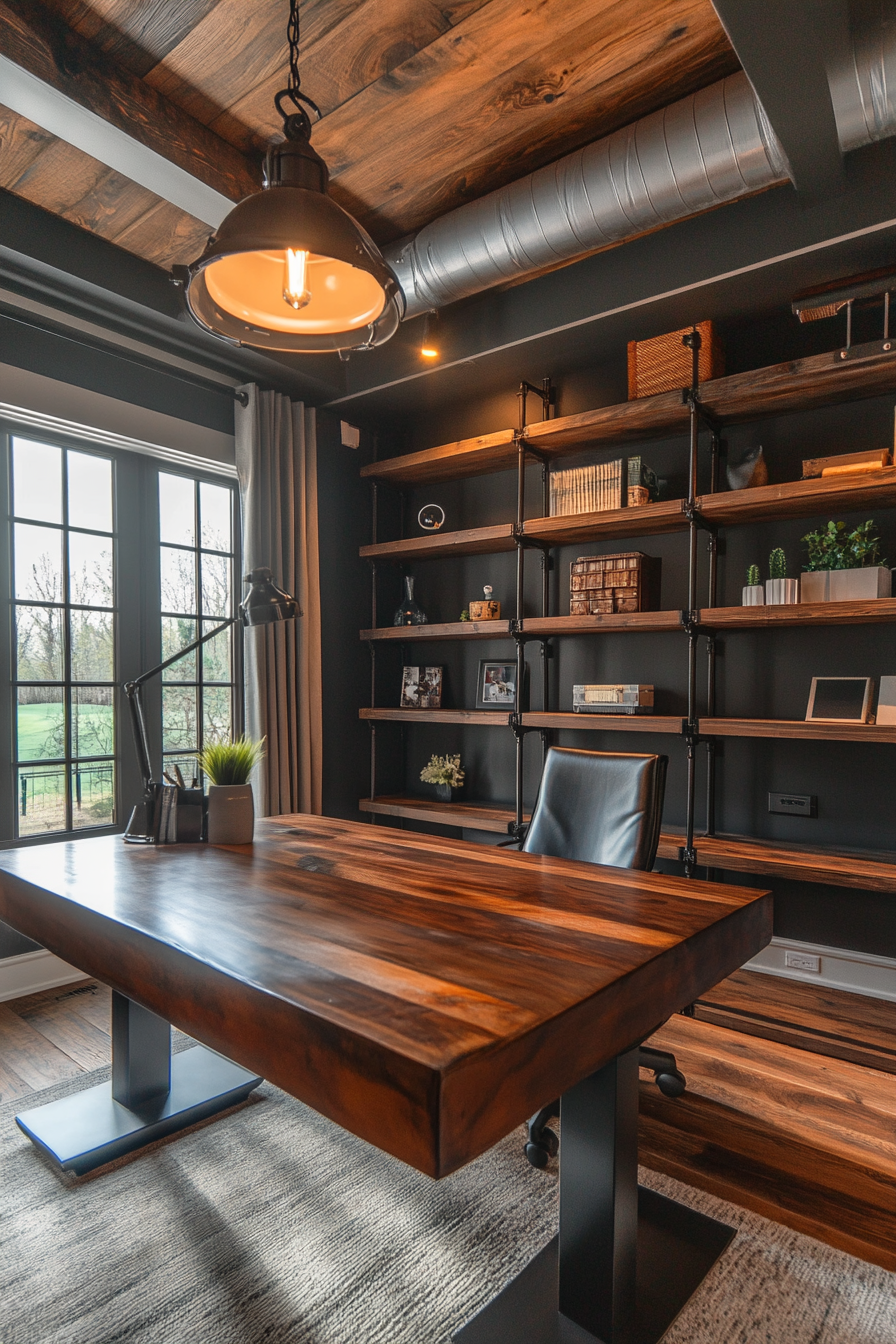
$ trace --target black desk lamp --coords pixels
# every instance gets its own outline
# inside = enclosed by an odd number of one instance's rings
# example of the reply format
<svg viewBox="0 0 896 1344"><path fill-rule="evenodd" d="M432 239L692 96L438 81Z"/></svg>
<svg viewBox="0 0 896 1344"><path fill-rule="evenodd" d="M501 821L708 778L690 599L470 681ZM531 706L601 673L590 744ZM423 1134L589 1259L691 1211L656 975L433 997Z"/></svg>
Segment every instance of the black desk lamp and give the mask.
<svg viewBox="0 0 896 1344"><path fill-rule="evenodd" d="M133 732L143 783L143 799L134 808L124 835L124 840L133 843L154 843L156 838L156 812L161 784L153 780L142 693L142 687L180 659L241 620L244 626L255 626L300 618L302 613L295 598L275 586L272 580L272 571L264 566L253 570L245 579L251 586L245 599L240 603L238 615L227 619L162 662L123 687L129 703Z"/></svg>

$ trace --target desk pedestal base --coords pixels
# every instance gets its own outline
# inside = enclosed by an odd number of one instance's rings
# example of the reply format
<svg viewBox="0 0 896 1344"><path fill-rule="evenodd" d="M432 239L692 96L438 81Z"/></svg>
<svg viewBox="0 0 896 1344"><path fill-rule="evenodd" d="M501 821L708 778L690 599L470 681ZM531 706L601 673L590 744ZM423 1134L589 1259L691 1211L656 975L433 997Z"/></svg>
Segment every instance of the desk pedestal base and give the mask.
<svg viewBox="0 0 896 1344"><path fill-rule="evenodd" d="M560 1190L559 1235L489 1304L453 1337L456 1344L657 1344L734 1235L730 1228L637 1184L638 1052L635 1048L566 1092L561 1101Z"/></svg>
<svg viewBox="0 0 896 1344"><path fill-rule="evenodd" d="M640 1186L639 1199L636 1321L630 1335L631 1344L657 1344L733 1237L733 1229ZM478 1315L452 1337L456 1344L601 1344L597 1337L558 1311L558 1238L554 1238Z"/></svg>
<svg viewBox="0 0 896 1344"><path fill-rule="evenodd" d="M198 1045L170 1058L170 1090L131 1108L114 1099L110 1082L16 1115L16 1122L26 1135L62 1168L80 1175L244 1101L262 1079L210 1050Z"/></svg>

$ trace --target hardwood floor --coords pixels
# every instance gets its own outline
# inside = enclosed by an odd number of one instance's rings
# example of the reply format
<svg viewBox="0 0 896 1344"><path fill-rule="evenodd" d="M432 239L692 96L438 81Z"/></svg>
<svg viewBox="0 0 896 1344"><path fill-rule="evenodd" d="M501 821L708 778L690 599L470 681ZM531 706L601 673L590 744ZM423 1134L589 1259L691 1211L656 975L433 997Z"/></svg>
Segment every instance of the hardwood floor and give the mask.
<svg viewBox="0 0 896 1344"><path fill-rule="evenodd" d="M652 1038L659 1047L673 1050L689 1083L683 1098L665 1099L652 1082L641 1083L640 1155L644 1164L896 1272L896 1059L896 1004L814 987L778 977L740 971L698 1001L694 1018L677 1016ZM0 1004L0 1100L24 1097L55 1082L98 1067L110 1060L109 990L92 980Z"/></svg>

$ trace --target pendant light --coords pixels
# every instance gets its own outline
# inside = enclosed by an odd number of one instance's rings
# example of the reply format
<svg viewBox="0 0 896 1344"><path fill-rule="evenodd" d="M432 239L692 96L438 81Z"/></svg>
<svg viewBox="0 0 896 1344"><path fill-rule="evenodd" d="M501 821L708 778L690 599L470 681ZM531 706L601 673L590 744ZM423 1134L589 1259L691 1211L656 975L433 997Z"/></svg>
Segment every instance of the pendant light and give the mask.
<svg viewBox="0 0 896 1344"><path fill-rule="evenodd" d="M368 349L382 344L394 334L404 314L404 298L396 277L365 230L327 194L328 168L310 144L311 123L307 108L321 118L316 104L301 91L298 67L299 43L299 0L290 0L289 43L289 86L275 95L275 106L283 121L284 141L269 146L263 170L263 189L238 204L226 217L197 260L180 271L190 315L207 331L231 342L267 350L302 352L326 352Z"/></svg>

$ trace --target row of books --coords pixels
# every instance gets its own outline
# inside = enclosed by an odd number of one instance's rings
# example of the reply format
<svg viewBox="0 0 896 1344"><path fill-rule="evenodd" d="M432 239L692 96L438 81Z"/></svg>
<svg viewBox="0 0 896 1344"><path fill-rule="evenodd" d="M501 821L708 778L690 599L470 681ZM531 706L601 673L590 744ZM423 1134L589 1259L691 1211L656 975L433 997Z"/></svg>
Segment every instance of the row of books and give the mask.
<svg viewBox="0 0 896 1344"><path fill-rule="evenodd" d="M550 517L618 509L624 506L641 506L659 497L659 485L655 473L643 463L640 455L629 458L624 473L622 458L594 465L565 469L552 470L550 477ZM627 487L623 491L623 480Z"/></svg>
<svg viewBox="0 0 896 1344"><path fill-rule="evenodd" d="M552 471L550 477L550 516L560 516L609 510L622 507L622 459L587 466Z"/></svg>

